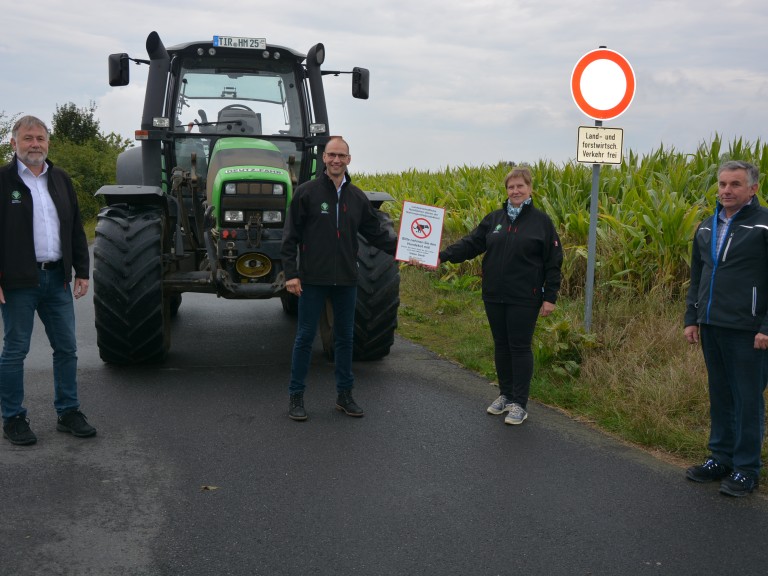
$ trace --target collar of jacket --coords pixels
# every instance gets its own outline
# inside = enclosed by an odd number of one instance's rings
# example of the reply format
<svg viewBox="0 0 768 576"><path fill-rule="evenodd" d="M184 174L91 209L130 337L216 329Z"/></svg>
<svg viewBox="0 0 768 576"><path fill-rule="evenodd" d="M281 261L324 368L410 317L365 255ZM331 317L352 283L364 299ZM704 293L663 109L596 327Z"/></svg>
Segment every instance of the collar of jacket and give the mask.
<svg viewBox="0 0 768 576"><path fill-rule="evenodd" d="M14 174L18 175L18 158L15 152L9 165ZM48 172L54 167L54 163L48 159L46 159L46 163L48 166Z"/></svg>
<svg viewBox="0 0 768 576"><path fill-rule="evenodd" d="M344 176L344 180L341 187L343 188L351 182L351 177L347 171L345 171ZM323 177L329 182L331 186L333 186L334 190L337 190L336 186L332 179L328 175L324 169L323 173Z"/></svg>
<svg viewBox="0 0 768 576"><path fill-rule="evenodd" d="M739 209L739 211L733 216L735 217L740 216L753 210L761 206L757 195L754 195L750 201ZM717 200L713 218L716 219L718 218L720 213L723 209L722 204Z"/></svg>
<svg viewBox="0 0 768 576"><path fill-rule="evenodd" d="M524 211L527 212L532 206L533 208L534 204L533 197L530 197L530 202L526 203L523 203L521 211L521 215ZM509 203L509 199L505 199L502 204L502 208L506 214L507 210L507 207Z"/></svg>

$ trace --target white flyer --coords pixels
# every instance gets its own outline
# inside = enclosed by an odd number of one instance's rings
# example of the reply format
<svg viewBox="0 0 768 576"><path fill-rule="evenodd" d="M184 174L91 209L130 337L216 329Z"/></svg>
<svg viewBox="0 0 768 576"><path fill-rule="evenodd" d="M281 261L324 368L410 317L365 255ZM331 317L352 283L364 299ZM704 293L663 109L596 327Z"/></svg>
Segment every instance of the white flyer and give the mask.
<svg viewBox="0 0 768 576"><path fill-rule="evenodd" d="M395 259L399 261L409 261L414 258L426 266L437 267L439 255L445 209L437 207L404 201L400 223L400 228Z"/></svg>

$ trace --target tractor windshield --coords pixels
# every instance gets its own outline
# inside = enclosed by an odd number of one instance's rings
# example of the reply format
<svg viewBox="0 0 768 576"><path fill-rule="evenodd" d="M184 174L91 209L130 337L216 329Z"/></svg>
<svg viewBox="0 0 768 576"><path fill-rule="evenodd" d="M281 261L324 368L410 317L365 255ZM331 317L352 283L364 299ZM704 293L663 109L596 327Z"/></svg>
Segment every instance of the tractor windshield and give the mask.
<svg viewBox="0 0 768 576"><path fill-rule="evenodd" d="M281 68L272 62L269 70L258 70L227 67L217 67L208 61L205 68L182 66L176 110L176 130L221 135L263 135L302 136L302 124L301 109L294 71L288 61Z"/></svg>

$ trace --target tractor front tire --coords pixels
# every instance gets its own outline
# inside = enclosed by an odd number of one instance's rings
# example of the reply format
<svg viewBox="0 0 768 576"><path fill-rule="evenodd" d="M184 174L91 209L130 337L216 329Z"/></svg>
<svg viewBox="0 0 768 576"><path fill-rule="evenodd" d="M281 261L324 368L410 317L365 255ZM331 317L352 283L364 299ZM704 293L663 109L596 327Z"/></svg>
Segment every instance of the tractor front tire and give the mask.
<svg viewBox="0 0 768 576"><path fill-rule="evenodd" d="M94 299L97 342L101 359L108 363L128 365L164 361L170 347L170 318L173 306L177 309L181 299L163 293L163 246L164 214L161 208L120 204L103 208L98 216L94 244Z"/></svg>

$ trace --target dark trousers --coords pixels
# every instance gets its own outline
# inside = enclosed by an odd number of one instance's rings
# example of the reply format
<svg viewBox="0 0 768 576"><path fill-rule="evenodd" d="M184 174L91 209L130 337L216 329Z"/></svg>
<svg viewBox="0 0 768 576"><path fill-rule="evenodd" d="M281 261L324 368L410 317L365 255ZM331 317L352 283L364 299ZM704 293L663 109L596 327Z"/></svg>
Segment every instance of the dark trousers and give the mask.
<svg viewBox="0 0 768 576"><path fill-rule="evenodd" d="M352 367L357 286L334 286L314 285L303 283L298 305L298 318L297 329L292 356L291 375L289 386L289 394L303 393L306 386L305 382L309 371L313 342L317 332L320 315L325 312L326 299L332 300L334 323L333 327L334 339L335 378L338 392L352 390L354 382Z"/></svg>
<svg viewBox="0 0 768 576"><path fill-rule="evenodd" d="M519 305L485 302L485 308L493 338L495 351L494 357L500 391L508 400L526 408L529 394L533 368L532 340L540 308Z"/></svg>
<svg viewBox="0 0 768 576"><path fill-rule="evenodd" d="M54 406L58 414L79 408L77 389L77 352L73 298L70 284L64 282L64 270L60 268L39 271L39 286L31 288L6 289L4 293L6 302L0 306L3 320L4 338L2 354L0 358L0 402L4 423L16 416L26 416L27 411L23 405L24 395L24 361L29 351L36 312L41 320L53 351Z"/></svg>
<svg viewBox="0 0 768 576"><path fill-rule="evenodd" d="M711 423L709 445L712 456L725 465L737 471L758 478L761 466L761 449L764 431L764 392L768 375L768 351L754 349L755 333L747 330L737 330L702 324L700 330L702 349L708 372Z"/></svg>

